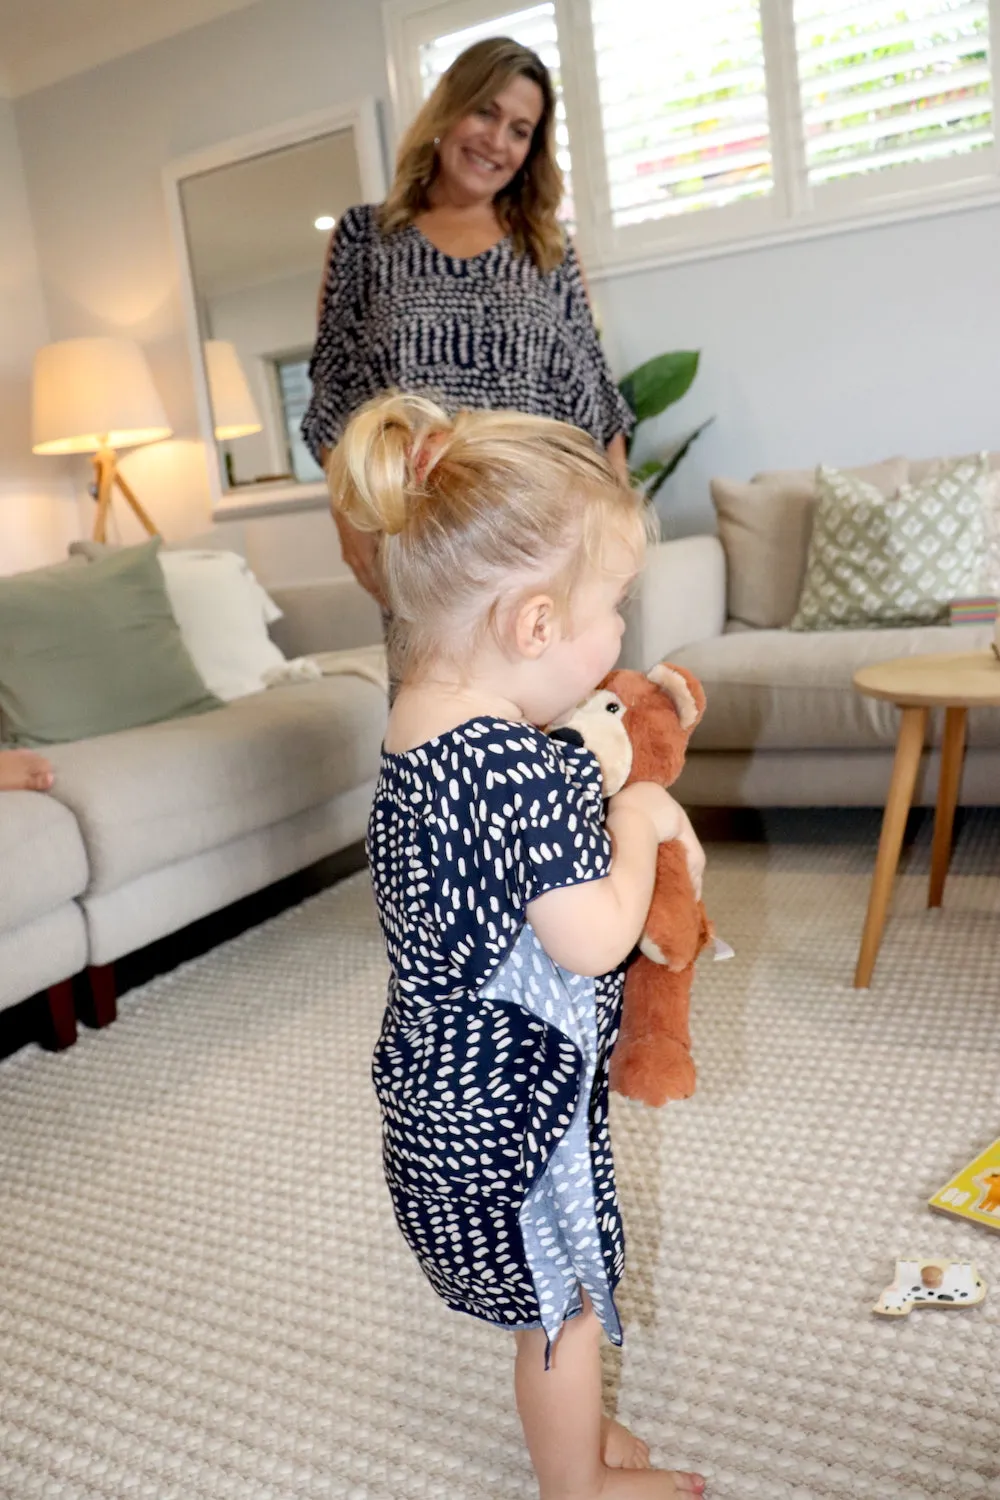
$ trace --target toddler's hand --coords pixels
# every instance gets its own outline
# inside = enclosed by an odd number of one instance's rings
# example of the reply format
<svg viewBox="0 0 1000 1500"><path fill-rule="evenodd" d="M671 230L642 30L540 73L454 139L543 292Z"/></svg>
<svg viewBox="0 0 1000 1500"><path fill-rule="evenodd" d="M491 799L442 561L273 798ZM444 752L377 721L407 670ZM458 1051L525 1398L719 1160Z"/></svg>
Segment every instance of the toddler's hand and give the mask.
<svg viewBox="0 0 1000 1500"><path fill-rule="evenodd" d="M703 879L706 862L705 852L696 835L685 810L677 804L681 820L681 828L676 836L684 848L689 872L697 899L701 900Z"/></svg>
<svg viewBox="0 0 1000 1500"><path fill-rule="evenodd" d="M705 853L682 806L663 787L651 782L638 782L630 785L610 799L609 810L625 809L639 812L653 823L658 843L677 839L683 846L692 883L697 898L701 899L703 877L706 861Z"/></svg>
<svg viewBox="0 0 1000 1500"><path fill-rule="evenodd" d="M681 837L682 829L683 810L662 786L652 782L635 782L624 788L609 800L609 812L624 810L638 812L652 823L658 843Z"/></svg>

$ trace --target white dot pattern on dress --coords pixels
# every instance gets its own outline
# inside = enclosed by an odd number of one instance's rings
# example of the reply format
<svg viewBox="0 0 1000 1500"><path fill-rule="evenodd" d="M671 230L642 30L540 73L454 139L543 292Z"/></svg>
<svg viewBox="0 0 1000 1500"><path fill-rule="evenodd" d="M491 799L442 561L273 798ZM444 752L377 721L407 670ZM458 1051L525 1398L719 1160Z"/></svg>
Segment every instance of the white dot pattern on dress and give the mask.
<svg viewBox="0 0 1000 1500"><path fill-rule="evenodd" d="M604 829L600 769L590 752L555 744L531 726L484 718L472 721L408 753L384 756L369 826L368 849L373 885L392 970L388 1002L372 1069L382 1112L384 1169L399 1226L433 1287L451 1307L511 1328L541 1325L553 1339L566 1316L578 1309L582 1284L614 1341L622 1337L612 1295L623 1270L624 1252L607 1121L607 1065L621 1010L622 970L595 980L567 973L549 958L524 920L528 903L545 892L603 877L610 867L611 845Z"/></svg>

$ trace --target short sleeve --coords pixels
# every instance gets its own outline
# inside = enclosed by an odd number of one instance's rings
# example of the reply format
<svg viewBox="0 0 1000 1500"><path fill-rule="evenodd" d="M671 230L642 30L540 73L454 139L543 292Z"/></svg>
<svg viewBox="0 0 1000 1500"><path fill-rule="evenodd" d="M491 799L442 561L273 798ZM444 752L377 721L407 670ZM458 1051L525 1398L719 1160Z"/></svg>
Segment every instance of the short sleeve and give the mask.
<svg viewBox="0 0 1000 1500"><path fill-rule="evenodd" d="M523 783L511 838L518 903L523 908L545 893L605 877L611 871L612 845L605 827L602 776L598 762L591 752L548 739L538 732L539 748L532 781Z"/></svg>
<svg viewBox="0 0 1000 1500"><path fill-rule="evenodd" d="M578 402L577 423L605 448L619 433L627 435L635 424L634 414L613 379L596 327L578 259L572 242L568 240L563 265L568 294L567 308L569 323L587 369L587 376L581 385Z"/></svg>
<svg viewBox="0 0 1000 1500"><path fill-rule="evenodd" d="M352 413L371 393L358 381L365 364L362 357L369 298L368 244L375 229L374 211L369 205L348 209L340 220L332 240L326 266L316 341L309 368L312 395L301 425L302 436L318 464L323 450L332 448L339 439Z"/></svg>

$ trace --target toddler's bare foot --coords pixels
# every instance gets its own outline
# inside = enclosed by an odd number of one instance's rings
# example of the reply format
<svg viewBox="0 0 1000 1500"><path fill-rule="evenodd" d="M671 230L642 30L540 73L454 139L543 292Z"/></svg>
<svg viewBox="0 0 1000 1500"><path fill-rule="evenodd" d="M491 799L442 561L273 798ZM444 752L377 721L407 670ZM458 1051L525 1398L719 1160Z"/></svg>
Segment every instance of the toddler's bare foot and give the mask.
<svg viewBox="0 0 1000 1500"><path fill-rule="evenodd" d="M647 1444L636 1436L624 1425L606 1416L602 1421L601 1456L606 1467L616 1469L645 1470L651 1468L650 1453Z"/></svg>
<svg viewBox="0 0 1000 1500"><path fill-rule="evenodd" d="M685 1496L703 1496L705 1489L705 1482L702 1476L683 1472L648 1469L643 1471L605 1467L602 1486L599 1492L600 1500L678 1500Z"/></svg>
<svg viewBox="0 0 1000 1500"><path fill-rule="evenodd" d="M51 765L43 756L28 750L0 750L0 790L21 790L48 791L53 784L54 774Z"/></svg>

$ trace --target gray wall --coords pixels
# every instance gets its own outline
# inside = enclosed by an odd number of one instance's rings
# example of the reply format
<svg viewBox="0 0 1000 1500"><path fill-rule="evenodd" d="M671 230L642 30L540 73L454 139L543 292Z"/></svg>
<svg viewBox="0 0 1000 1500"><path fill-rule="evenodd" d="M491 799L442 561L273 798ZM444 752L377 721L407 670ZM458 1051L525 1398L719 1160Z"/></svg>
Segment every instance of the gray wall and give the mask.
<svg viewBox="0 0 1000 1500"><path fill-rule="evenodd" d="M765 468L862 463L894 454L923 457L995 448L1000 438L1000 205L961 213L854 231L612 279L597 287L616 357L633 362L670 346L702 349L700 376L683 403L661 419L664 430L679 432L714 414L716 419L667 488L666 523L674 531L705 529L711 522L707 480L715 473L741 479Z"/></svg>
<svg viewBox="0 0 1000 1500"><path fill-rule="evenodd" d="M746 476L762 467L868 460L898 451L924 455L1000 446L1000 256L1000 207L854 232L594 281L609 353L619 371L667 347L701 348L703 369L690 395L660 425L667 436L712 413L717 419L671 485L667 499L668 530L697 530L712 525L706 482L712 473ZM380 8L370 0L263 0L258 4L15 102L44 297L53 338L105 331L130 332L146 345L177 441L128 455L123 466L172 537L205 530L207 490L161 175L169 159L322 107L373 94L387 105L388 91ZM330 573L338 565L330 525L319 513L245 524L250 560L272 581Z"/></svg>

